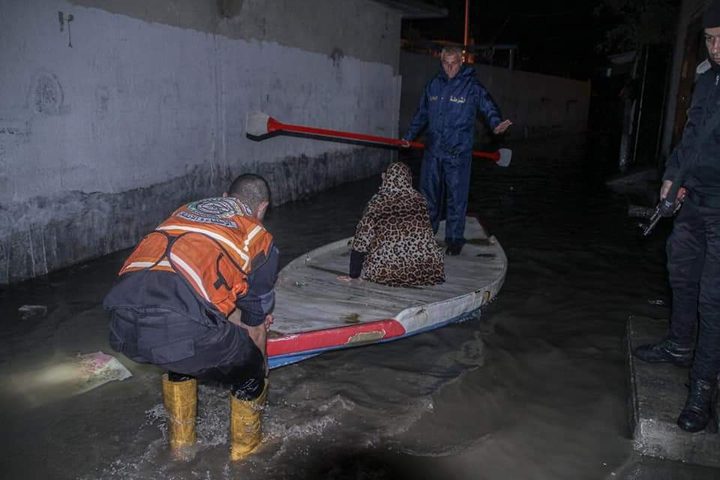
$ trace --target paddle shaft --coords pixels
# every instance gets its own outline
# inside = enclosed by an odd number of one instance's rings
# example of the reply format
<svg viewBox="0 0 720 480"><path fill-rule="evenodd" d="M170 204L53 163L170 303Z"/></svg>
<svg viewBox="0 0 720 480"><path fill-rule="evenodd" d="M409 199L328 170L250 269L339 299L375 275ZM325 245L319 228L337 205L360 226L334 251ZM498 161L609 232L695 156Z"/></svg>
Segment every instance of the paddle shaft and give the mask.
<svg viewBox="0 0 720 480"><path fill-rule="evenodd" d="M299 125L295 125L282 123L270 117L267 123L267 129L268 133L279 131L285 131L295 133L301 133L317 135L332 138L340 138L382 144L401 147L404 142L400 139L364 134L311 127ZM500 159L500 152L473 151L472 156L478 158L485 158L490 160L496 162ZM425 145L419 142L409 142L409 148L424 149Z"/></svg>

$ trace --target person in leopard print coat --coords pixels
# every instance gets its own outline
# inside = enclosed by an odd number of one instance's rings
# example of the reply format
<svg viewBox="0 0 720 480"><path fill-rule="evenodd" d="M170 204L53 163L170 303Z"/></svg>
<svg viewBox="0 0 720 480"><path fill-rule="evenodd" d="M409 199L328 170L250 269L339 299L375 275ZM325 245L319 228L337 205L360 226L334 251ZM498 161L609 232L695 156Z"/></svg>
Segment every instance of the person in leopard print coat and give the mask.
<svg viewBox="0 0 720 480"><path fill-rule="evenodd" d="M415 286L432 285L444 282L444 257L442 249L435 241L430 221L426 199L412 187L412 176L410 168L405 163L393 162L382 175L382 183L378 193L371 198L359 223L352 244L350 268L350 278L360 277L365 280L392 286Z"/></svg>

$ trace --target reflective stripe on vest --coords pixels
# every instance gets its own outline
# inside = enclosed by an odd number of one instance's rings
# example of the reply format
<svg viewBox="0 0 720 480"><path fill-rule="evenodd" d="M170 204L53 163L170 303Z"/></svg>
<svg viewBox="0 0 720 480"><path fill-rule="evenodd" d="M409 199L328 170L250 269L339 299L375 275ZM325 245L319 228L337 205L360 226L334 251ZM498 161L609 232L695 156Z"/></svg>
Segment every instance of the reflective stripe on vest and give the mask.
<svg viewBox="0 0 720 480"><path fill-rule="evenodd" d="M143 269L152 267L156 265L162 267L172 267L168 261L165 260L160 262L152 262L136 261L129 264L124 267L123 270L134 268L139 268Z"/></svg>
<svg viewBox="0 0 720 480"><path fill-rule="evenodd" d="M222 235L216 232L198 227L194 227L183 225L165 225L157 228L158 231L170 231L175 230L198 233L205 235L219 241L233 249L244 261L243 270L247 270L249 265L250 259L247 252L248 252L249 240L245 241L245 248L242 250L234 243ZM255 227L254 232L261 227ZM251 237L248 234L248 239Z"/></svg>
<svg viewBox="0 0 720 480"><path fill-rule="evenodd" d="M212 303L211 299L204 287L201 276L194 270L183 260L177 255L173 253L170 253L170 257L173 263L177 265L180 269L184 271L186 274L192 281L195 286L197 291L202 294L207 301Z"/></svg>

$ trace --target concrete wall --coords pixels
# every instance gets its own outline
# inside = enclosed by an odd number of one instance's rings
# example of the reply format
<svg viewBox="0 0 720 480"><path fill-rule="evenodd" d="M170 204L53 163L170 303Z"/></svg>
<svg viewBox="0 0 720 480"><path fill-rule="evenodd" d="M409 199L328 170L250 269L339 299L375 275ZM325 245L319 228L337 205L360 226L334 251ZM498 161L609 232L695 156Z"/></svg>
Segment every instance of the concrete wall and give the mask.
<svg viewBox="0 0 720 480"><path fill-rule="evenodd" d="M0 283L15 282L132 245L183 201L221 193L233 176L246 172L257 172L269 178L276 205L344 182L376 174L391 158L390 151L293 137L276 137L257 142L245 137L245 113L259 109L282 121L396 137L400 89L397 73L401 14L369 0L272 0L173 0L148 2L137 0L84 0L70 3L60 0L0 1Z"/></svg>
<svg viewBox="0 0 720 480"><path fill-rule="evenodd" d="M589 81L580 81L483 65L475 65L479 79L488 90L499 107L504 117L512 120L514 124L509 131L512 138L527 138L551 135L584 132L587 127L591 85ZM400 69L402 76L402 89L400 123L401 133L406 129L416 109L425 85L440 69L439 58L402 51L400 62Z"/></svg>

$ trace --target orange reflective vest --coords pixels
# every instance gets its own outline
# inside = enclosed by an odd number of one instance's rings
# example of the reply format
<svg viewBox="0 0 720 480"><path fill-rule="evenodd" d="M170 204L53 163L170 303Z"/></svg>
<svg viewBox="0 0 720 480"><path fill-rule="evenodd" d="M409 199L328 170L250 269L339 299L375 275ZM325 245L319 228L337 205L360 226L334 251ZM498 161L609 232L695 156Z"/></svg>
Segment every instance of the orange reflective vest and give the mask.
<svg viewBox="0 0 720 480"><path fill-rule="evenodd" d="M182 206L152 232L143 238L125 262L118 275L122 275L142 270L153 270L174 272L182 276L200 297L211 303L227 317L236 307L235 301L248 291L247 277L252 270L254 261L268 258L272 244L272 237L252 214L247 206L234 197L204 199Z"/></svg>

